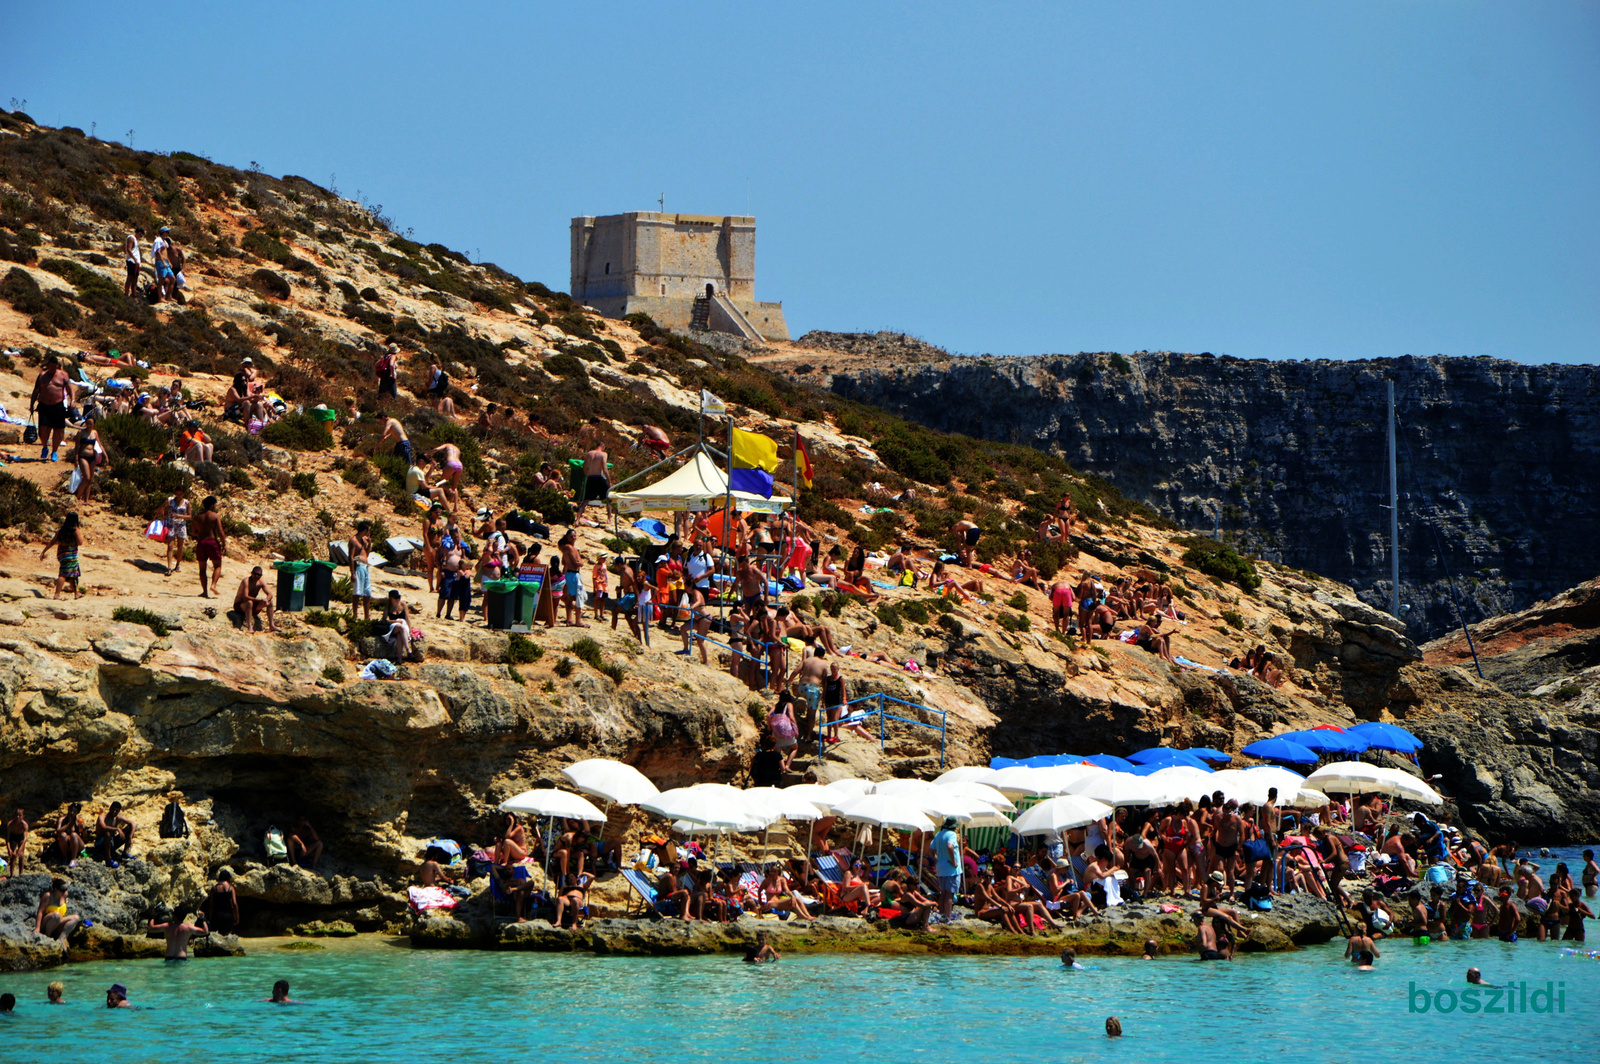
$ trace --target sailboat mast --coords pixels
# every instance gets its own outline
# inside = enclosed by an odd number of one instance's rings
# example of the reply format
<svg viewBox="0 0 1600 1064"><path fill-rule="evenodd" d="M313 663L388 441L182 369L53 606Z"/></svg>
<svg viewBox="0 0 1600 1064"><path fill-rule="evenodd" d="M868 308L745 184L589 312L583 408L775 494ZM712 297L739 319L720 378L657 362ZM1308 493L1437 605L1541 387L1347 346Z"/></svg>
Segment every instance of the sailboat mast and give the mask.
<svg viewBox="0 0 1600 1064"><path fill-rule="evenodd" d="M1397 487L1394 383L1390 379L1387 383L1388 416L1387 423L1388 461L1390 508L1391 610L1391 614L1398 619L1400 615L1399 590L1398 506Z"/></svg>

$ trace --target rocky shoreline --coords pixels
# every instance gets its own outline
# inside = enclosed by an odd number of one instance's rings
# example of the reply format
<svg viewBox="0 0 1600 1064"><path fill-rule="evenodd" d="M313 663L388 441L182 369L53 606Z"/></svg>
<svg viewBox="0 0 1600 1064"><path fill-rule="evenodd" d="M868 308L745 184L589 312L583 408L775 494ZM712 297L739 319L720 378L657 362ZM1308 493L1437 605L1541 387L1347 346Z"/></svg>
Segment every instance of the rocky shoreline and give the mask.
<svg viewBox="0 0 1600 1064"><path fill-rule="evenodd" d="M1150 901L1118 907L1107 915L1068 924L1063 930L1022 936L972 917L920 931L892 929L887 921L825 916L808 923L747 914L732 922L604 918L587 921L580 929L559 929L543 919L517 923L494 919L484 908L480 894L452 913L415 920L407 932L413 948L595 953L599 955L656 956L742 953L762 931L780 951L922 955L1050 955L1069 947L1084 955L1139 955L1147 939L1157 941L1163 954L1193 953L1195 902ZM1241 953L1281 952L1326 942L1339 934L1336 914L1329 903L1307 896L1277 896L1271 913L1238 912L1250 934L1237 946ZM1177 911L1161 912L1162 903Z"/></svg>

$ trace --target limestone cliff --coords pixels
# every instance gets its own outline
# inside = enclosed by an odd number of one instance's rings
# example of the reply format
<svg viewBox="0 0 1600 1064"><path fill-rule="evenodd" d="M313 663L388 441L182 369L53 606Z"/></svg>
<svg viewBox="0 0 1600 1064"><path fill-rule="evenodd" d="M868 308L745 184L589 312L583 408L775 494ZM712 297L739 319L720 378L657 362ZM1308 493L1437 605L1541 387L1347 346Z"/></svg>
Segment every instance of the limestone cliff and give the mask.
<svg viewBox="0 0 1600 1064"><path fill-rule="evenodd" d="M1298 362L1159 353L954 358L902 337L813 334L767 364L927 424L1051 450L1192 529L1238 533L1243 543L1261 555L1351 584L1372 604L1388 609L1387 491L1384 381L1394 379L1400 420L1401 580L1409 633L1422 640L1457 624L1443 566L1454 574L1469 622L1530 605L1595 575L1600 563L1594 544L1600 533L1600 371L1593 366L1521 364L1485 358L1431 358Z"/></svg>

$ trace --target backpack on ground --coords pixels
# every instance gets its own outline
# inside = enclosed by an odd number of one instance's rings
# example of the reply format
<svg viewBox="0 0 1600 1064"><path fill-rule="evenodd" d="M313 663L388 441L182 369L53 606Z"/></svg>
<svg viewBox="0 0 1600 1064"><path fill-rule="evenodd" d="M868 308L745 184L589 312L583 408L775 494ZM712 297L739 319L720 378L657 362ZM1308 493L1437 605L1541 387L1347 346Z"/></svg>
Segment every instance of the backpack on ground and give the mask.
<svg viewBox="0 0 1600 1064"><path fill-rule="evenodd" d="M159 826L159 833L161 838L166 839L187 838L190 834L185 813L177 800L172 800L166 807L162 815Z"/></svg>
<svg viewBox="0 0 1600 1064"><path fill-rule="evenodd" d="M289 855L283 831L275 825L271 825L266 831L263 842L264 851L269 861L280 861L287 860Z"/></svg>

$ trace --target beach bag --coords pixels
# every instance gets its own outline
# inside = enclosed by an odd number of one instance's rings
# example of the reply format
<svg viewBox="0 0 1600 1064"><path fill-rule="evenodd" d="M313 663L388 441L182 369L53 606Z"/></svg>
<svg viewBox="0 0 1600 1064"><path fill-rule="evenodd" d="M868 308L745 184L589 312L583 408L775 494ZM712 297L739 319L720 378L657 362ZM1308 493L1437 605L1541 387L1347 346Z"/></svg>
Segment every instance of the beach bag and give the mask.
<svg viewBox="0 0 1600 1064"><path fill-rule="evenodd" d="M163 520L157 519L151 522L145 533L146 538L162 543L169 542L170 532Z"/></svg>
<svg viewBox="0 0 1600 1064"><path fill-rule="evenodd" d="M67 489L69 493L76 493L80 488L82 484L82 475L81 470L75 467L69 479Z"/></svg>
<svg viewBox="0 0 1600 1064"><path fill-rule="evenodd" d="M773 713L768 716L768 724L775 738L779 740L792 741L797 739L797 731L795 722L786 714L780 713Z"/></svg>
<svg viewBox="0 0 1600 1064"><path fill-rule="evenodd" d="M26 445L32 445L38 442L39 437L37 425L32 422L28 422L25 426L23 433L23 443Z"/></svg>
<svg viewBox="0 0 1600 1064"><path fill-rule="evenodd" d="M286 860L289 855L283 832L275 825L271 825L266 831L263 842L263 848L268 859L272 861Z"/></svg>

